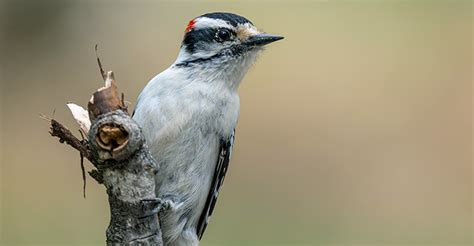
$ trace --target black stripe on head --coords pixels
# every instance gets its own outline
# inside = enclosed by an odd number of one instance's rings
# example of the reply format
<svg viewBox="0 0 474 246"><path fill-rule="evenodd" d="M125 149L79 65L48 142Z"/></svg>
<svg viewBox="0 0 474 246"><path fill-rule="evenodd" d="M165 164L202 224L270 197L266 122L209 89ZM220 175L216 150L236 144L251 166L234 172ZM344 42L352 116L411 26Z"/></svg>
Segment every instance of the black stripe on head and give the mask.
<svg viewBox="0 0 474 246"><path fill-rule="evenodd" d="M225 21L232 25L232 26L237 27L238 24L244 24L249 23L253 25L253 23L244 17L231 13L219 12L215 12L213 13L208 13L201 16L199 17L205 17L213 19L220 19Z"/></svg>
<svg viewBox="0 0 474 246"><path fill-rule="evenodd" d="M216 29L212 28L205 28L201 29L195 30L194 29L186 33L183 41L182 44L186 46L186 50L190 53L194 53L197 48L198 43L210 43L214 41Z"/></svg>

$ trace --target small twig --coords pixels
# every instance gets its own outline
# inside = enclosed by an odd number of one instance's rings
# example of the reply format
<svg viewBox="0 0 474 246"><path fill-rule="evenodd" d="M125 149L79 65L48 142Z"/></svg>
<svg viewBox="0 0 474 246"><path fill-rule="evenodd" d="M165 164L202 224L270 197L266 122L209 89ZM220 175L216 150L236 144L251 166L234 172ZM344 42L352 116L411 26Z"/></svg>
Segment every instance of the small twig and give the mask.
<svg viewBox="0 0 474 246"><path fill-rule="evenodd" d="M82 153L80 153L80 164L82 173L83 185L83 197L86 198L86 177L84 163L84 157Z"/></svg>
<svg viewBox="0 0 474 246"><path fill-rule="evenodd" d="M77 150L86 158L92 162L93 162L92 155L90 150L87 144L85 144L80 140L73 135L70 130L65 127L60 123L54 119L50 119L50 134L55 137L58 137L61 143L65 143L69 145Z"/></svg>
<svg viewBox="0 0 474 246"><path fill-rule="evenodd" d="M52 120L52 118L50 118L43 114L39 114L39 117L44 120L48 121L48 122Z"/></svg>
<svg viewBox="0 0 474 246"><path fill-rule="evenodd" d="M84 157L82 153L80 153L80 164L82 173L83 185L83 197L86 198L86 177L84 163ZM79 132L82 138L82 142L84 143L86 141L82 132L82 131L79 130Z"/></svg>
<svg viewBox="0 0 474 246"><path fill-rule="evenodd" d="M96 56L97 60L101 75L104 81L105 81L107 77L105 71L103 69L101 61L99 57L98 50L98 46L96 43L95 48Z"/></svg>

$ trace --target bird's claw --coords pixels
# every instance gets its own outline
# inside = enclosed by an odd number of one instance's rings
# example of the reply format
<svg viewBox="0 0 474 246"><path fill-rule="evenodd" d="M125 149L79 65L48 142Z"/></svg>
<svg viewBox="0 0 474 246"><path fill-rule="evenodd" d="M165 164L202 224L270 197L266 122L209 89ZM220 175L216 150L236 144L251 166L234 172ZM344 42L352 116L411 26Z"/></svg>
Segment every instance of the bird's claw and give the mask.
<svg viewBox="0 0 474 246"><path fill-rule="evenodd" d="M173 212L178 210L185 204L182 202L176 202L171 199L161 199L161 207L160 212L169 211L173 211Z"/></svg>

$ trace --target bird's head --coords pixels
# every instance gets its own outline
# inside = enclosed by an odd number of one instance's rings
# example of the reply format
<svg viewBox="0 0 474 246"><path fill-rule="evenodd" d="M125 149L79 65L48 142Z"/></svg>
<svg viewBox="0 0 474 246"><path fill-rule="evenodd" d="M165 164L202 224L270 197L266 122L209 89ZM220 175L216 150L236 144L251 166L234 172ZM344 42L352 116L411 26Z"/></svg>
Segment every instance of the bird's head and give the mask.
<svg viewBox="0 0 474 246"><path fill-rule="evenodd" d="M263 48L267 44L284 38L280 36L266 34L258 30L251 21L241 16L235 14L218 12L205 14L190 21L186 28L179 55L175 65L183 67L194 67L198 66L201 69L206 68L212 70L220 70L227 69L229 76L233 76L242 77L255 60L258 54Z"/></svg>

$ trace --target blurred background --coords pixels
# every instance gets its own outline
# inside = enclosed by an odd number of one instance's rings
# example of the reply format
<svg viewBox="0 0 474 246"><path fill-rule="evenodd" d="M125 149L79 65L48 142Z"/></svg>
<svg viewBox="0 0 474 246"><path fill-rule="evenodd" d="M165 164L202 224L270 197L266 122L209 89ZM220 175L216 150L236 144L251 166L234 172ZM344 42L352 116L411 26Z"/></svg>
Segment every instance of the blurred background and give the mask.
<svg viewBox="0 0 474 246"><path fill-rule="evenodd" d="M55 118L75 130L76 125L64 104L70 101L85 105L91 95L102 83L95 60L94 45L99 43L99 52L105 68L115 72L119 87L132 104L148 80L174 62L188 20L205 13L216 11L236 12L248 18L265 31L286 36L285 40L269 46L246 77L240 89L241 111L231 167L215 213L204 237L202 245L463 245L473 245L472 206L472 78L473 10L471 1L242 1L228 3L213 1L46 1L0 0L0 118L1 202L0 245L103 245L109 218L107 198L103 187L88 179L86 200L82 196L82 181L78 153L48 135L48 123L37 116L42 113Z"/></svg>

